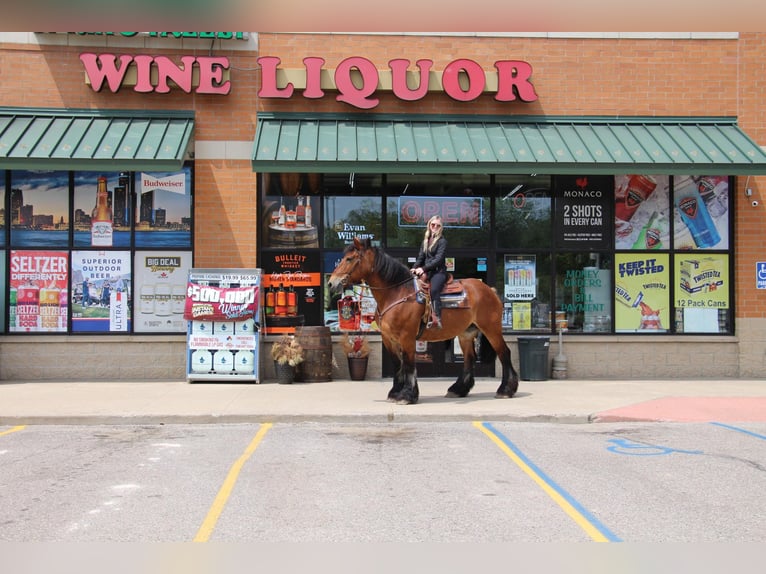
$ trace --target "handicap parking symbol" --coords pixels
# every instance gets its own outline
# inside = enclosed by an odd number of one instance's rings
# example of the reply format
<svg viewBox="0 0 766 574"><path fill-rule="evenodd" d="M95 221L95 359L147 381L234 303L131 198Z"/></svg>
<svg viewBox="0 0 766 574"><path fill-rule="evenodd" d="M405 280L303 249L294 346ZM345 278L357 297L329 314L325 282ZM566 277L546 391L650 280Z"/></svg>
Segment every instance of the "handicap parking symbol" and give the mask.
<svg viewBox="0 0 766 574"><path fill-rule="evenodd" d="M756 262L756 285L758 289L766 289L766 262Z"/></svg>

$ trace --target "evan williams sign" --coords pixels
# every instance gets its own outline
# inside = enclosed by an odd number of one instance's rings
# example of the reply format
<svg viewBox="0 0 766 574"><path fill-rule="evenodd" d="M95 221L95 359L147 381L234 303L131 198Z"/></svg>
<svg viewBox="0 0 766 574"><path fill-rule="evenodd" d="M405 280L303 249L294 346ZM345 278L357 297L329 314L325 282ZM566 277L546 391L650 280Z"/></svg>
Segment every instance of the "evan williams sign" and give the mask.
<svg viewBox="0 0 766 574"><path fill-rule="evenodd" d="M406 59L393 59L388 62L389 70L378 70L373 62L363 57L350 57L341 61L333 72L323 69L324 59L317 57L303 58L304 70L283 70L278 67L281 61L276 57L261 57L257 59L262 69L262 87L258 94L262 98L291 98L295 89L302 89L304 98L315 99L322 98L325 94L324 89L337 90L336 100L363 109L375 108L380 100L374 96L377 90L391 90L397 98L407 101L415 101L424 98L428 91L441 90L457 101L473 101L486 91L494 91L496 101L507 102L518 100L526 102L536 101L538 97L531 82L532 66L526 62L514 60L501 60L494 63L497 73L486 72L476 61L468 59L457 59L448 64L441 73L432 71L433 60L421 59L416 62L417 72L409 70L410 61Z"/></svg>

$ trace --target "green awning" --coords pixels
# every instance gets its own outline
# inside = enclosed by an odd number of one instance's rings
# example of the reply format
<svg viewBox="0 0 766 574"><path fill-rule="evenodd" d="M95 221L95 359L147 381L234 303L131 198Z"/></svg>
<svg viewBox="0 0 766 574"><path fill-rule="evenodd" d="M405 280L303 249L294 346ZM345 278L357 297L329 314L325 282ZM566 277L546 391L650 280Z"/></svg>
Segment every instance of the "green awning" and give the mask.
<svg viewBox="0 0 766 574"><path fill-rule="evenodd" d="M104 110L82 109L53 109L0 107L0 169L108 170L113 171L173 171L181 168L193 133L195 114L191 111Z"/></svg>
<svg viewBox="0 0 766 574"><path fill-rule="evenodd" d="M261 113L257 116L252 165L256 172L387 172L391 173L602 174L638 173L727 175L748 174L766 174L766 153L729 117L673 117L483 116L430 116Z"/></svg>

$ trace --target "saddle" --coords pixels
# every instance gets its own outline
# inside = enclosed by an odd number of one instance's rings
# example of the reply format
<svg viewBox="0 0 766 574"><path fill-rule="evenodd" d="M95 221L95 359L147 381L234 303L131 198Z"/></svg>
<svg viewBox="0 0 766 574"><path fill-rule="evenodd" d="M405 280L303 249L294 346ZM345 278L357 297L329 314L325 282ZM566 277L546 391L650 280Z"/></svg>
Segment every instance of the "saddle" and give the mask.
<svg viewBox="0 0 766 574"><path fill-rule="evenodd" d="M468 305L464 288L461 280L455 280L452 274L447 274L447 281L444 286L440 295L442 305L442 309L449 308L468 308ZM424 277L422 278L415 278L417 293L417 299L419 303L430 302L430 281Z"/></svg>

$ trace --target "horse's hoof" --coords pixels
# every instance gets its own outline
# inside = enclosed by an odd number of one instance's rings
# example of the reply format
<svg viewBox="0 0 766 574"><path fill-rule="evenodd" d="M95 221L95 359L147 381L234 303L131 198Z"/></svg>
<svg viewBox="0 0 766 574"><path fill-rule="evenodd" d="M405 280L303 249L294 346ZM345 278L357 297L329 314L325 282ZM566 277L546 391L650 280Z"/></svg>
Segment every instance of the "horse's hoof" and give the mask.
<svg viewBox="0 0 766 574"><path fill-rule="evenodd" d="M445 396L445 398L461 398L459 394L449 391L448 391Z"/></svg>
<svg viewBox="0 0 766 574"><path fill-rule="evenodd" d="M497 393L495 396L496 399L508 399L512 398L513 395L510 395Z"/></svg>

